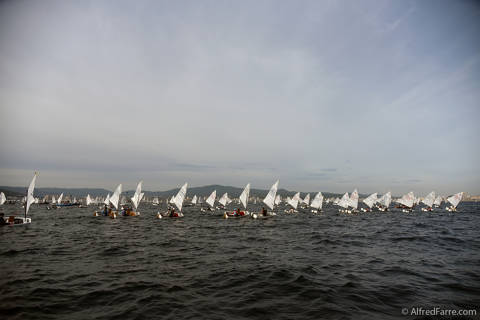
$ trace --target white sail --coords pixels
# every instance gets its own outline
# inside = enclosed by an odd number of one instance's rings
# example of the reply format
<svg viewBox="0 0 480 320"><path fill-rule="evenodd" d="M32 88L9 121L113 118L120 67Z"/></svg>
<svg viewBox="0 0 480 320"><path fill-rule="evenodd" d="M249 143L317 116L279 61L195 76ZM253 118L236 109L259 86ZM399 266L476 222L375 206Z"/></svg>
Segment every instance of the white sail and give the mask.
<svg viewBox="0 0 480 320"><path fill-rule="evenodd" d="M281 197L280 195L276 195L275 201L275 205L279 205L282 201Z"/></svg>
<svg viewBox="0 0 480 320"><path fill-rule="evenodd" d="M338 202L337 205L346 209L347 209L350 204L350 198L347 191Z"/></svg>
<svg viewBox="0 0 480 320"><path fill-rule="evenodd" d="M6 201L6 197L4 193L2 191L0 194L0 205L3 205Z"/></svg>
<svg viewBox="0 0 480 320"><path fill-rule="evenodd" d="M302 203L308 206L310 203L310 194L307 194L303 200Z"/></svg>
<svg viewBox="0 0 480 320"><path fill-rule="evenodd" d="M122 190L122 184L119 184L116 189L112 196L110 198L110 202L118 211L118 207Z"/></svg>
<svg viewBox="0 0 480 320"><path fill-rule="evenodd" d="M432 207L435 200L436 196L434 191L433 191L427 195L422 201L426 206L431 208Z"/></svg>
<svg viewBox="0 0 480 320"><path fill-rule="evenodd" d="M359 196L357 189L355 189L350 196L350 202L349 207L350 205L353 209L357 209L358 208L358 204Z"/></svg>
<svg viewBox="0 0 480 320"><path fill-rule="evenodd" d="M276 193L278 188L279 180L277 180L272 186L267 195L263 200L264 204L265 203L272 211L274 207L275 196L276 198Z"/></svg>
<svg viewBox="0 0 480 320"><path fill-rule="evenodd" d="M27 193L26 199L25 214L25 218L27 214L31 205L31 204L35 202L35 199L33 195L35 186L36 178L38 174L39 173L35 172L34 176L29 186Z"/></svg>
<svg viewBox="0 0 480 320"><path fill-rule="evenodd" d="M288 200L290 201L286 202L295 209L297 209L298 203L300 199L300 193L298 192L292 197L293 198Z"/></svg>
<svg viewBox="0 0 480 320"><path fill-rule="evenodd" d="M463 197L463 192L460 192L448 198L447 199L448 202L451 203L454 208L456 208L461 201Z"/></svg>
<svg viewBox="0 0 480 320"><path fill-rule="evenodd" d="M195 194L191 201L192 204L195 205L196 205L197 201L197 197Z"/></svg>
<svg viewBox="0 0 480 320"><path fill-rule="evenodd" d="M108 193L107 196L104 201L104 203L105 205L109 205L110 203L110 196Z"/></svg>
<svg viewBox="0 0 480 320"><path fill-rule="evenodd" d="M413 193L414 192L409 192L409 193L403 196L401 197L403 198L398 199L397 202L409 208L413 207L414 203L415 197Z"/></svg>
<svg viewBox="0 0 480 320"><path fill-rule="evenodd" d="M87 194L86 200L86 204L87 206L91 204L93 202L89 194Z"/></svg>
<svg viewBox="0 0 480 320"><path fill-rule="evenodd" d="M336 197L333 201L334 206L335 205L338 205L339 201L340 203L340 198Z"/></svg>
<svg viewBox="0 0 480 320"><path fill-rule="evenodd" d="M55 196L52 195L52 199L51 203L54 204L56 204L56 201Z"/></svg>
<svg viewBox="0 0 480 320"><path fill-rule="evenodd" d="M370 208L372 208L374 204L378 201L377 197L377 193L373 193L365 199L362 201Z"/></svg>
<svg viewBox="0 0 480 320"><path fill-rule="evenodd" d="M245 209L247 209L248 199L249 199L250 187L250 183L248 183L242 192L239 198L241 202Z"/></svg>
<svg viewBox="0 0 480 320"><path fill-rule="evenodd" d="M158 197L155 197L152 202L154 204L158 205L160 203Z"/></svg>
<svg viewBox="0 0 480 320"><path fill-rule="evenodd" d="M292 198L293 200L297 200L299 203L301 199L300 195L300 192L297 192Z"/></svg>
<svg viewBox="0 0 480 320"><path fill-rule="evenodd" d="M57 202L57 204L61 204L63 197L63 193L58 197Z"/></svg>
<svg viewBox="0 0 480 320"><path fill-rule="evenodd" d="M177 207L180 212L182 209L183 202L185 198L187 189L188 183L185 183L180 189L177 194L174 198L174 203Z"/></svg>
<svg viewBox="0 0 480 320"><path fill-rule="evenodd" d="M442 198L441 196L437 196L434 202L435 207L436 206L440 206L442 202Z"/></svg>
<svg viewBox="0 0 480 320"><path fill-rule="evenodd" d="M213 207L215 202L216 195L216 191L215 189L207 199L205 202L211 207Z"/></svg>
<svg viewBox="0 0 480 320"><path fill-rule="evenodd" d="M390 205L392 200L391 193L390 191L389 191L380 198L378 202L383 206L386 208L388 208Z"/></svg>
<svg viewBox="0 0 480 320"><path fill-rule="evenodd" d="M322 208L323 200L323 194L322 196L321 192L318 192L312 201L310 205L313 208L318 210Z"/></svg>
<svg viewBox="0 0 480 320"><path fill-rule="evenodd" d="M228 197L228 193L224 193L226 194L223 194L221 198L217 201L224 206L226 205L229 198Z"/></svg>
<svg viewBox="0 0 480 320"><path fill-rule="evenodd" d="M137 209L142 197L142 192L141 192L143 181L140 181L137 186L136 190L133 197L131 199L133 205L135 209L136 211Z"/></svg>

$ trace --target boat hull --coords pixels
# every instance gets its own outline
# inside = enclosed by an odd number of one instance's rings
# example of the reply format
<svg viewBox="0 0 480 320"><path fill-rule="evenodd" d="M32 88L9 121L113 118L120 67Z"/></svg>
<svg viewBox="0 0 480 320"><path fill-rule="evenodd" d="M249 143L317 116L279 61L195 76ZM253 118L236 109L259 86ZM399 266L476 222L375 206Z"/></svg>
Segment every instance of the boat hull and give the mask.
<svg viewBox="0 0 480 320"><path fill-rule="evenodd" d="M31 218L28 218L16 216L10 216L6 218L0 218L4 220L4 224L1 224L7 226L12 226L30 224L31 222Z"/></svg>

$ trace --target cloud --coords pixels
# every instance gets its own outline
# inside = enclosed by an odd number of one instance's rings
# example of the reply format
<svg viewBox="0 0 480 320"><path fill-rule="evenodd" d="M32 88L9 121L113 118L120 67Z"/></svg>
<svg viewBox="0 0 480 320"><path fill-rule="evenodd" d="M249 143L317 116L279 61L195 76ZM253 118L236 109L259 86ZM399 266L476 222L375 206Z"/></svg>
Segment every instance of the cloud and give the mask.
<svg viewBox="0 0 480 320"><path fill-rule="evenodd" d="M199 185L210 183L268 186L278 178L290 189L340 191L356 187L370 191L383 190L394 184L400 193L409 189L408 179L418 179L414 187L424 191L440 186L450 193L458 189L478 193L480 150L471 147L480 130L475 121L479 118L480 81L477 6L470 3L453 3L374 1L346 6L337 2L284 2L182 3L140 1L135 3L11 2L0 3L0 83L0 171L3 184L22 184L32 169L41 169L43 182L53 186L83 182L108 187L118 180L134 184L140 178L150 177L157 188L176 186L186 180Z"/></svg>

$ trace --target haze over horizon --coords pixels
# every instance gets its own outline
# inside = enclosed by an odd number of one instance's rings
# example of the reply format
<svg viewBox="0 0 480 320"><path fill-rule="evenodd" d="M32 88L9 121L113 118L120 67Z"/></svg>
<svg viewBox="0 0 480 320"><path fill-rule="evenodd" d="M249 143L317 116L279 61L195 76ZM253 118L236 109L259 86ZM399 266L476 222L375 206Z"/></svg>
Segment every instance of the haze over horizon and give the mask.
<svg viewBox="0 0 480 320"><path fill-rule="evenodd" d="M355 187L362 193L393 191L394 195L409 192L451 194L461 191L480 195L480 151L478 146L480 110L480 3L473 1L229 1L0 1L0 186L27 186L35 170L40 171L37 187L85 187L113 189L121 182L126 189L134 189L137 182L143 179L146 190L167 190L188 183L193 186L216 184L241 187L250 182L253 188L267 189L279 178L280 188L302 191L351 192Z"/></svg>

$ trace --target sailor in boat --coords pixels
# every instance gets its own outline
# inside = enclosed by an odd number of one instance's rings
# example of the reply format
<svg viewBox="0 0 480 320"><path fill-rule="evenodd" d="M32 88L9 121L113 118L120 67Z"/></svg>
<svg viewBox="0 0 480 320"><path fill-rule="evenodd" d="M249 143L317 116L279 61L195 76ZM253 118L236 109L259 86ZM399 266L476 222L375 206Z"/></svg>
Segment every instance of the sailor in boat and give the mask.
<svg viewBox="0 0 480 320"><path fill-rule="evenodd" d="M245 212L239 210L241 209L237 208L233 213L233 216L240 217L240 216L244 216L245 214Z"/></svg>
<svg viewBox="0 0 480 320"><path fill-rule="evenodd" d="M267 216L267 211L264 206L263 208L262 206L262 210L261 213L263 216Z"/></svg>
<svg viewBox="0 0 480 320"><path fill-rule="evenodd" d="M179 217L178 213L174 211L176 210L172 207L169 212L169 215L167 216L172 217Z"/></svg>
<svg viewBox="0 0 480 320"><path fill-rule="evenodd" d="M7 221L4 219L4 213L0 213L0 226L8 225Z"/></svg>
<svg viewBox="0 0 480 320"><path fill-rule="evenodd" d="M106 204L105 203L104 208L102 212L103 217L104 216L108 216L109 212L109 207L108 209Z"/></svg>
<svg viewBox="0 0 480 320"><path fill-rule="evenodd" d="M129 207L126 206L122 206L121 214L122 216L126 216L130 215L130 211L131 211Z"/></svg>

